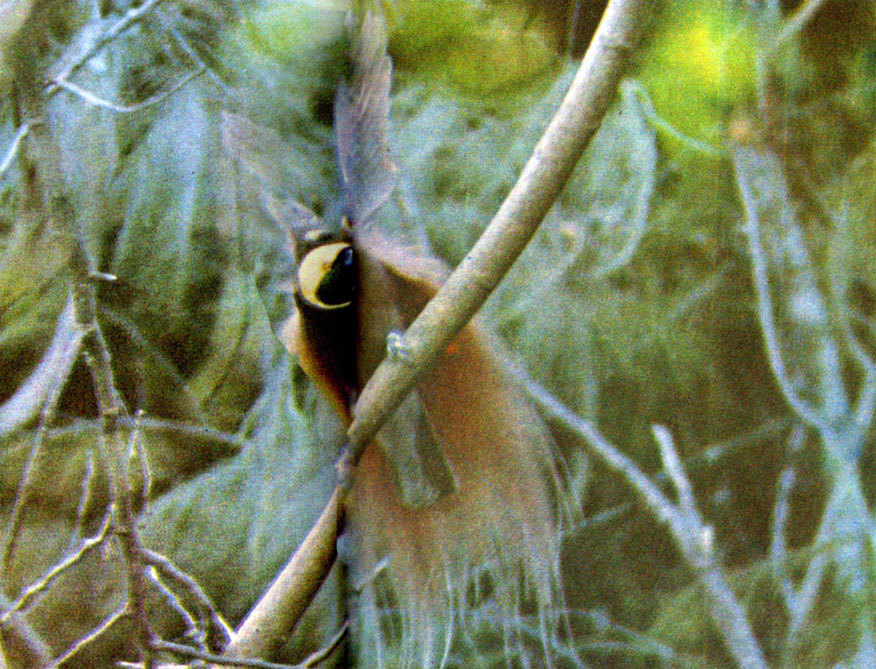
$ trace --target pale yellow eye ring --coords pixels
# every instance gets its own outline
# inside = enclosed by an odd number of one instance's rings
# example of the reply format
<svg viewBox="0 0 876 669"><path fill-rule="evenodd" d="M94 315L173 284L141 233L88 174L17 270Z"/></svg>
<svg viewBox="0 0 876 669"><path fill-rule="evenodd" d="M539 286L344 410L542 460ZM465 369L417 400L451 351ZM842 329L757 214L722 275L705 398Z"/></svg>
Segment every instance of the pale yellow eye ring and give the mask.
<svg viewBox="0 0 876 669"><path fill-rule="evenodd" d="M332 267L339 254L346 251L351 245L345 242L336 242L316 247L305 255L299 264L297 275L299 289L304 300L313 305L325 309L336 309L350 306L350 301L338 304L326 304L317 297L316 292L325 275Z"/></svg>

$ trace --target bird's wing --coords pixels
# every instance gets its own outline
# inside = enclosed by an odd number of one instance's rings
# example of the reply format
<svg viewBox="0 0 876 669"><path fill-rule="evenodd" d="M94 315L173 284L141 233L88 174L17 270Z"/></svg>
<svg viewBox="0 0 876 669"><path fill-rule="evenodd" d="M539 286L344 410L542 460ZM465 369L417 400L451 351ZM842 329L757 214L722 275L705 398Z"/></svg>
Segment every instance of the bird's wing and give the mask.
<svg viewBox="0 0 876 669"><path fill-rule="evenodd" d="M352 57L354 70L349 81L342 81L338 88L334 113L334 127L341 188L343 193L346 215L352 225L366 223L371 215L390 195L395 185L397 169L390 157L388 133L389 103L392 69L390 58L386 55L386 30L382 19L368 12L363 20L361 29L354 40Z"/></svg>

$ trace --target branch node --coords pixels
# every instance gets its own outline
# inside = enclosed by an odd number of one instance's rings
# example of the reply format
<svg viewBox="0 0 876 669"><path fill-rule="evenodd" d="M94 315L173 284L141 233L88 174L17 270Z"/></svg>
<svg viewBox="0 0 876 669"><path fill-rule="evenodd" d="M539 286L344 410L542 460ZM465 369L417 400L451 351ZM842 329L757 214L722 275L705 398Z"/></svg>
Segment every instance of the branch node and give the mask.
<svg viewBox="0 0 876 669"><path fill-rule="evenodd" d="M337 482L341 489L346 493L351 489L353 481L353 474L355 466L352 453L349 442L345 442L341 449L340 454L336 462L335 466L337 474Z"/></svg>
<svg viewBox="0 0 876 669"><path fill-rule="evenodd" d="M386 351L390 359L408 362L413 362L413 347L404 341L403 333L398 331L391 331L387 336Z"/></svg>
<svg viewBox="0 0 876 669"><path fill-rule="evenodd" d="M117 275L109 273L100 272L96 271L91 271L88 275L88 280L93 283L108 282L114 282L118 280Z"/></svg>
<svg viewBox="0 0 876 669"><path fill-rule="evenodd" d="M701 528L697 538L697 547L702 554L710 558L714 555L714 550L715 546L714 542L715 538L715 533L713 525L703 525Z"/></svg>

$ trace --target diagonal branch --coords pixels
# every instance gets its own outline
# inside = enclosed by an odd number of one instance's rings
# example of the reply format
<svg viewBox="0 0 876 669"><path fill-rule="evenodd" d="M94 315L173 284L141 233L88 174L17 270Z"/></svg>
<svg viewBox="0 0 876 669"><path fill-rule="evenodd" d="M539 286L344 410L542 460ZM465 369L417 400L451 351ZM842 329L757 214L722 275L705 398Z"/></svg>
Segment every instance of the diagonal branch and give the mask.
<svg viewBox="0 0 876 669"><path fill-rule="evenodd" d="M183 77L168 89L133 105L120 105L104 99L69 81L62 79L58 79L54 82L61 88L83 99L92 105L118 113L132 113L140 111L147 107L157 104L172 95L192 79L200 75L204 70L200 68Z"/></svg>
<svg viewBox="0 0 876 669"><path fill-rule="evenodd" d="M62 88L58 82L67 80L105 46L134 24L141 20L164 0L147 0L142 4L128 10L123 17L115 21L107 20L95 25L89 25L81 35L81 41L75 42L62 57L57 65L49 74L49 82L44 91L47 98L53 95Z"/></svg>
<svg viewBox="0 0 876 669"><path fill-rule="evenodd" d="M768 261L761 242L760 229L760 220L755 195L740 162L752 151L736 147L733 156L737 184L745 210L746 218L743 231L749 243L749 251L752 261L753 284L757 297L757 309L763 335L766 352L772 371L782 393L790 407L808 424L817 430L823 430L826 426L826 421L817 409L799 395L795 388L783 354L779 335L774 318L774 310L768 274Z"/></svg>
<svg viewBox="0 0 876 669"><path fill-rule="evenodd" d="M19 126L13 139L5 154L3 159L0 163L0 179L2 179L11 166L14 160L22 141L30 131L30 124L24 122Z"/></svg>
<svg viewBox="0 0 876 669"><path fill-rule="evenodd" d="M356 462L379 428L485 301L523 250L560 193L612 103L623 72L646 23L652 3L641 0L611 0L568 93L523 170L517 182L484 234L402 338L405 355L386 358L366 385L354 411L355 418L348 431L349 445L338 464L340 481L322 515L284 569L241 626L225 654L234 656L244 651L249 656L261 657L286 636L328 573L334 559L340 511ZM282 609L288 625L282 629L260 627L276 615L274 606ZM302 587L309 593L300 607ZM298 611L294 617L287 616L290 608Z"/></svg>
<svg viewBox="0 0 876 669"><path fill-rule="evenodd" d="M645 502L651 513L668 528L678 548L702 589L713 622L721 634L728 648L740 667L767 667L762 651L747 619L745 610L728 584L726 576L712 543L713 530L704 521L695 504L691 486L672 441L669 431L661 426L654 426L654 435L660 448L664 464L678 493L679 505L673 504L663 493L639 468L636 463L604 438L595 425L573 413L522 372L514 370L515 375L543 411L581 436L601 462L623 476Z"/></svg>
<svg viewBox="0 0 876 669"><path fill-rule="evenodd" d="M341 512L343 491L337 486L326 507L313 527L281 572L241 624L232 641L225 650L223 657L233 658L256 657L269 657L275 647L288 638L289 632L304 612L328 574L336 556L336 545Z"/></svg>
<svg viewBox="0 0 876 669"><path fill-rule="evenodd" d="M494 290L528 243L561 191L608 110L628 60L640 36L652 3L641 0L612 0L606 10L574 80L561 105L533 152L516 183L480 239L403 336L406 355L386 357L363 390L354 410L355 418L348 431L350 446L349 464L354 466L366 447L386 419L407 395Z"/></svg>

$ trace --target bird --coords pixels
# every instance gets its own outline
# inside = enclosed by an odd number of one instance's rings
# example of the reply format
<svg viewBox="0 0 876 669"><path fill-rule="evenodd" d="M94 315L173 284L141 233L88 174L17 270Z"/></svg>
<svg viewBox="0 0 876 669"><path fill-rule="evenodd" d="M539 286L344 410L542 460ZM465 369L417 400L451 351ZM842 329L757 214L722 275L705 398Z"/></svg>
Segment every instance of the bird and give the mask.
<svg viewBox="0 0 876 669"><path fill-rule="evenodd" d="M477 317L462 330L365 451L356 468L346 504L345 548L339 551L358 594L359 646L370 649L368 657L386 658L393 642L405 665L438 667L446 660L454 632L465 620L472 603L472 574L486 577L504 618L501 634L523 623L521 603L528 596L536 605L543 640L560 601L559 544L562 522L562 489L552 437L534 406L506 369L501 344ZM263 193L264 208L283 228L296 267L293 285L295 312L280 332L286 348L346 425L352 420L356 397L385 355L405 355L389 346L440 288L450 270L443 261L380 230L373 217L395 189L398 169L391 157L388 140L392 70L383 18L370 12L352 26L351 75L340 82L335 100L333 126L343 214L338 221L325 221L298 202ZM222 131L225 148L250 172L263 175L272 169L265 159L266 147L277 145L278 135L226 111ZM401 619L399 638L392 639L380 621L381 603L392 602Z"/></svg>

